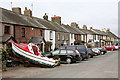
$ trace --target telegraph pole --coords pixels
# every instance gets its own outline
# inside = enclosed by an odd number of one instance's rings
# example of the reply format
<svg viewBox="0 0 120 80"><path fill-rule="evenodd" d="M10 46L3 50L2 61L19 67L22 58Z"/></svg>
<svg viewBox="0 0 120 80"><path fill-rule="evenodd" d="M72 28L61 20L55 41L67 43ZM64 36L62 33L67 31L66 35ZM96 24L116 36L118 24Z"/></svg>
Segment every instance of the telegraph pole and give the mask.
<svg viewBox="0 0 120 80"><path fill-rule="evenodd" d="M12 9L12 2L10 2L11 6L11 11Z"/></svg>
<svg viewBox="0 0 120 80"><path fill-rule="evenodd" d="M33 2L31 5L32 11L32 15L33 13Z"/></svg>

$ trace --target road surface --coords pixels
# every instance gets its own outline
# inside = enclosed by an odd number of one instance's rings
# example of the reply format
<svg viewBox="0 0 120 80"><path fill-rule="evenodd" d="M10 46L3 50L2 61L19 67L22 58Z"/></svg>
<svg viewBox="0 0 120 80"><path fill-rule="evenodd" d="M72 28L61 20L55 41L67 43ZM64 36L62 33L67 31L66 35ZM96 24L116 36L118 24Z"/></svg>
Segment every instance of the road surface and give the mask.
<svg viewBox="0 0 120 80"><path fill-rule="evenodd" d="M14 70L10 70L6 72L3 72L3 78L118 78L118 51L107 51L109 52L104 55L95 56L94 58L90 58L90 59L86 61L82 61L81 63L67 64L60 64L62 65L54 68L47 68L31 67L25 67L17 68Z"/></svg>

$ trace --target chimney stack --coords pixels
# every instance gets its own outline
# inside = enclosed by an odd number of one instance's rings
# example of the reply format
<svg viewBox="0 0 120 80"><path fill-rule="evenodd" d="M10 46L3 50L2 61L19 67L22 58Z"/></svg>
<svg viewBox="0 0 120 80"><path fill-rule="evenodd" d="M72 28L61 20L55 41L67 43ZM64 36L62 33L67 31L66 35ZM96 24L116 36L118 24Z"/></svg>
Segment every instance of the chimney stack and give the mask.
<svg viewBox="0 0 120 80"><path fill-rule="evenodd" d="M48 21L48 16L45 12L45 16L44 14L43 19Z"/></svg>
<svg viewBox="0 0 120 80"><path fill-rule="evenodd" d="M75 22L72 22L71 25L71 27L73 27L77 28L78 26L79 25Z"/></svg>
<svg viewBox="0 0 120 80"><path fill-rule="evenodd" d="M55 17L51 17L51 21L54 22L56 22L61 25L61 17L59 16L53 16Z"/></svg>
<svg viewBox="0 0 120 80"><path fill-rule="evenodd" d="M29 8L28 10L26 6L25 8L24 15L27 16L33 17L32 16L32 12Z"/></svg>
<svg viewBox="0 0 120 80"><path fill-rule="evenodd" d="M108 27L107 32L110 32L110 29Z"/></svg>
<svg viewBox="0 0 120 80"><path fill-rule="evenodd" d="M109 27L108 29L105 28L101 30L105 32L110 32L110 31Z"/></svg>
<svg viewBox="0 0 120 80"><path fill-rule="evenodd" d="M19 7L14 7L13 6L12 11L16 13L21 14L21 8Z"/></svg>
<svg viewBox="0 0 120 80"><path fill-rule="evenodd" d="M83 29L86 30L87 30L87 26L85 25L83 25Z"/></svg>

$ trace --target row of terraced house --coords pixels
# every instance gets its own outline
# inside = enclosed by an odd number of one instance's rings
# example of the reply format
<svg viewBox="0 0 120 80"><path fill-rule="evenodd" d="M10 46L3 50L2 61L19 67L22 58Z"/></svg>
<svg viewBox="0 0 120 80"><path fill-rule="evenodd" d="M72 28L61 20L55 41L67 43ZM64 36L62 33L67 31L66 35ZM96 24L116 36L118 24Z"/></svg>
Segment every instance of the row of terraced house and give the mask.
<svg viewBox="0 0 120 80"><path fill-rule="evenodd" d="M7 10L3 8L0 8L0 12L3 14L0 14L0 46L7 48L7 43L11 42L9 41L14 41L18 43L27 43L31 40L36 41L37 43L37 39L34 39L35 37L40 39L40 42L38 41L39 46L42 52L43 51L49 51L54 50L60 47L60 46L69 45L77 45L82 44L96 46L100 46L98 47L104 46L110 44L114 44L112 43L118 39L119 38L108 29L105 29L105 28L102 30L95 29L92 27L91 27L88 29L86 25L82 25L84 26L81 28L79 26L76 22L73 22L69 25L61 24L61 17L59 16L55 16L51 17L51 22L49 19L48 21L48 16L47 14L43 15L43 19L36 17L32 16L32 11L29 9L25 8L24 13L23 15L21 12L21 8L17 7L13 8L12 7L12 12L11 10Z"/></svg>

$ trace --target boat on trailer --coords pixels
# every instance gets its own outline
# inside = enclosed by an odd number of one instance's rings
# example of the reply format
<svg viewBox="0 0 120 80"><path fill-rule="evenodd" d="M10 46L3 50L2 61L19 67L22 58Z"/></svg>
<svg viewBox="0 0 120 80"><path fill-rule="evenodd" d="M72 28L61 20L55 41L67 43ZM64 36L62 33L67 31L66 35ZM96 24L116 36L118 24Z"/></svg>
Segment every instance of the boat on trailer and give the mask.
<svg viewBox="0 0 120 80"><path fill-rule="evenodd" d="M15 55L21 59L26 60L30 62L35 64L42 65L46 66L51 67L57 66L59 64L59 60L54 60L53 58L49 58L41 55L41 52L39 52L39 49L37 45L31 43L27 44L22 43L18 44L14 42L10 42L12 43L12 50Z"/></svg>

